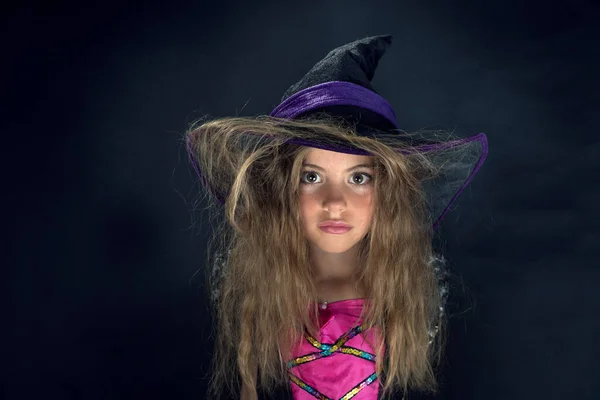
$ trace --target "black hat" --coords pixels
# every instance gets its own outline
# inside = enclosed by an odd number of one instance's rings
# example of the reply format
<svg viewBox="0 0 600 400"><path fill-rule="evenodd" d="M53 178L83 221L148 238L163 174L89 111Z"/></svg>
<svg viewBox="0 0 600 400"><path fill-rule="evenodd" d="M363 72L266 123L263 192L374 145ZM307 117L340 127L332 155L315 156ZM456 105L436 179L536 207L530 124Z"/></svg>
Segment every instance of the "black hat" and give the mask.
<svg viewBox="0 0 600 400"><path fill-rule="evenodd" d="M398 151L405 154L417 153L425 155L437 173L434 178L422 182L434 231L456 199L469 183L482 165L487 155L488 149L487 137L482 133L467 138L444 141L434 138L407 134L398 129L395 112L387 100L377 93L371 84L378 62L392 42L392 35L382 35L362 39L346 44L331 51L302 78L285 92L279 105L269 115L280 118L299 119L322 113L335 117L341 117L354 125L358 135L367 136L391 145L404 144ZM365 150L356 148L346 143L332 143L330 139L321 141L292 138L289 143L350 154L369 155ZM203 177L200 169L193 163L202 181L221 204L225 202L226 195L217 193ZM190 144L188 136L188 151L192 160Z"/></svg>

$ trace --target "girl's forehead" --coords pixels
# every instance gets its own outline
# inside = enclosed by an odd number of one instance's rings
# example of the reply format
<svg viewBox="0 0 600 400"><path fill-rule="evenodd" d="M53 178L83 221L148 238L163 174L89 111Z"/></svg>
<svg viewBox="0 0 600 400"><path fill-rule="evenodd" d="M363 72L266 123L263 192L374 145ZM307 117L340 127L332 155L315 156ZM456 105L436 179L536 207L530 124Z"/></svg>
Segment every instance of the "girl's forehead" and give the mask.
<svg viewBox="0 0 600 400"><path fill-rule="evenodd" d="M373 157L369 156L350 154L315 148L313 148L308 151L304 161L308 163L319 162L332 164L343 163L350 163L369 162L373 161Z"/></svg>

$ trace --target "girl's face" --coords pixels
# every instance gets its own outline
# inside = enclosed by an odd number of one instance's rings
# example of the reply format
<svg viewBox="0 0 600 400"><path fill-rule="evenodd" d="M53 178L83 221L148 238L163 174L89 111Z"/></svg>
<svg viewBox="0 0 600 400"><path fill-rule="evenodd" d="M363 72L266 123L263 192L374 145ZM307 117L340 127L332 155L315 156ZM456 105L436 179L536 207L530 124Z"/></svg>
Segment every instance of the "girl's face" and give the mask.
<svg viewBox="0 0 600 400"><path fill-rule="evenodd" d="M374 169L367 165L372 163L373 157L347 154L318 149L311 149L303 163L300 179L299 200L302 226L304 233L311 245L315 245L323 251L330 253L343 253L350 249L360 242L369 231L373 212L373 189ZM345 233L330 233L321 229L319 225L328 220L340 220L351 227Z"/></svg>

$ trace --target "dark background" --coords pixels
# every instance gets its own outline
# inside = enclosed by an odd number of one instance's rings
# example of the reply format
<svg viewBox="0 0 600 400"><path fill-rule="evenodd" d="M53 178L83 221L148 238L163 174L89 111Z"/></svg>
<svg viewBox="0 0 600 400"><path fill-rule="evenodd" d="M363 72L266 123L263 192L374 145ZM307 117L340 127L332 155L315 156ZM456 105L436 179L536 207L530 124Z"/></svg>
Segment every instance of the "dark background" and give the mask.
<svg viewBox="0 0 600 400"><path fill-rule="evenodd" d="M334 47L367 36L392 33L395 41L378 68L373 85L395 108L401 127L408 131L424 127L446 128L463 137L485 131L491 144L488 159L443 225L449 267L466 285L452 291L449 347L440 399L600 399L600 343L599 178L600 169L598 51L598 5L590 1L337 1L315 2L207 2L135 5L102 3L24 3L2 6L2 119L5 232L3 244L6 311L2 314L1 399L203 399L206 373L212 344L207 298L197 271L202 265L209 233L195 204L199 189L180 139L188 124L204 115L215 116L267 114L277 105L283 92Z"/></svg>

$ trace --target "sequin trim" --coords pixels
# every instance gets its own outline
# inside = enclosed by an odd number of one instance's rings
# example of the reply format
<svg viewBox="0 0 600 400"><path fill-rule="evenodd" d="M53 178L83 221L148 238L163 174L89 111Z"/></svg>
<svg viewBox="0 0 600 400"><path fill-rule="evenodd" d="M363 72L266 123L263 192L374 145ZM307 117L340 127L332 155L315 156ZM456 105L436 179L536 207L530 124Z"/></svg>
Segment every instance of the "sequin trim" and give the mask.
<svg viewBox="0 0 600 400"><path fill-rule="evenodd" d="M350 399L367 386L374 382L377 378L377 376L375 372L368 377L360 383L353 388L343 396L339 399L342 400L346 400Z"/></svg>
<svg viewBox="0 0 600 400"><path fill-rule="evenodd" d="M290 378L292 382L293 382L301 388L316 398L322 400L334 400L324 395L315 389L304 382L296 376L290 373L289 374Z"/></svg>
<svg viewBox="0 0 600 400"><path fill-rule="evenodd" d="M321 351L312 353L295 358L287 363L288 373L291 381L299 387L318 399L323 400L333 400L320 392L300 379L289 370L298 365L307 363L324 357L328 357L337 352L351 355L365 359L374 363L376 358L374 354L348 346L343 346L346 342L364 330L364 326L359 325L351 329L343 335L333 344L327 344L321 343L305 331L305 337L310 344ZM373 373L351 389L343 396L338 400L347 400L352 398L363 389L374 382L377 378L377 374Z"/></svg>

